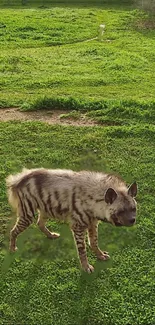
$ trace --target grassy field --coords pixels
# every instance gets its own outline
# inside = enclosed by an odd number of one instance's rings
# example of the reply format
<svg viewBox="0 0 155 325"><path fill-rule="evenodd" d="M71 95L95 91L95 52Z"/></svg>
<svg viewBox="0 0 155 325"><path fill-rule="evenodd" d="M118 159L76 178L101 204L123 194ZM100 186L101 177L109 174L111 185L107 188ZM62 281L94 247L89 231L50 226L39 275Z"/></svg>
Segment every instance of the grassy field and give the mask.
<svg viewBox="0 0 155 325"><path fill-rule="evenodd" d="M119 100L150 101L154 100L155 78L155 56L154 52L155 42L155 30L147 27L148 15L127 6L122 7L106 5L92 7L59 7L27 8L0 8L1 17L0 26L0 74L1 78L0 85L1 89L0 102L0 107L20 106L36 106L38 100L43 101L45 96L49 103L49 108L51 108L50 99L56 99L60 97L89 100ZM102 40L98 40L98 26L103 23L107 25Z"/></svg>
<svg viewBox="0 0 155 325"><path fill-rule="evenodd" d="M0 122L0 183L0 262L1 266L0 283L0 325L151 325L155 325L155 217L154 206L155 184L155 152L154 148L155 138L155 102L154 98L155 78L154 29L148 28L148 15L141 12L122 2L114 1L97 6L91 1L92 6L82 5L78 9L76 5L67 7L64 0L64 6L50 6L48 1L43 5L42 1L21 8L19 1L3 1L0 10L0 84L1 90L0 99L1 107L17 106L26 109L67 109L70 115L76 118L81 111L87 111L87 115L107 126L81 127L48 125L40 122ZM109 251L112 260L99 263L88 249L89 260L95 267L95 271L91 276L81 272L72 236L67 226L50 221L47 225L62 235L55 242L45 238L35 224L25 231L18 239L19 250L14 254L8 253L9 231L15 220L7 201L5 185L5 178L8 174L20 171L24 167L31 168L42 166L48 168L70 168L75 170L86 169L120 173L129 184L136 179L139 187L138 200L138 217L137 224L129 229L125 228L116 229L110 225L101 224L99 228L99 244L102 249ZM106 23L106 30L102 41L89 39L97 37L97 30L100 23Z"/></svg>

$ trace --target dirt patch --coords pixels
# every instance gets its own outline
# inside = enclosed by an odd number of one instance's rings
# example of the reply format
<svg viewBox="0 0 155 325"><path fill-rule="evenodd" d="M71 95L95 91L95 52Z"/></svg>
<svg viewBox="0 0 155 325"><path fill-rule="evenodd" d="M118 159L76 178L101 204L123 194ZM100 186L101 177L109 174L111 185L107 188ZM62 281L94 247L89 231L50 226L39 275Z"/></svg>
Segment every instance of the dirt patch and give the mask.
<svg viewBox="0 0 155 325"><path fill-rule="evenodd" d="M45 122L49 124L69 125L78 126L92 126L97 124L97 123L86 116L86 114L80 114L79 118L75 120L74 118L70 117L65 118L61 118L61 114L62 115L70 113L67 111L58 111L54 110L50 111L44 110L31 112L29 111L23 112L16 108L3 109L5 108L1 109L0 110L0 121L11 121L15 120L20 121L38 121Z"/></svg>

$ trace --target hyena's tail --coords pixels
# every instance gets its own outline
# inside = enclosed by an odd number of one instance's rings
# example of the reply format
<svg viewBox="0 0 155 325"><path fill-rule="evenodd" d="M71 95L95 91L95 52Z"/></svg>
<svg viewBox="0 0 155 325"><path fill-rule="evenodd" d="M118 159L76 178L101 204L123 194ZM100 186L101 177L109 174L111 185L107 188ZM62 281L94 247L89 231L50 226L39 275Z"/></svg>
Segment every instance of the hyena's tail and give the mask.
<svg viewBox="0 0 155 325"><path fill-rule="evenodd" d="M16 212L18 210L19 202L18 189L18 185L20 182L24 174L28 172L28 170L24 169L23 168L22 173L21 173L14 175L9 175L6 179L6 183L8 199L9 203Z"/></svg>

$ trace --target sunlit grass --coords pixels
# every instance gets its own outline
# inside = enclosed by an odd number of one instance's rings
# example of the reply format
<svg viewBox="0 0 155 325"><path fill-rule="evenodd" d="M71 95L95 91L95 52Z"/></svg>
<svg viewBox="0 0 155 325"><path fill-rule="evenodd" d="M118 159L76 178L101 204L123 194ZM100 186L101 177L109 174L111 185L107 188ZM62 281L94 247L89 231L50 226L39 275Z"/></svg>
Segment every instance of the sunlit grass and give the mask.
<svg viewBox="0 0 155 325"><path fill-rule="evenodd" d="M80 98L88 100L92 99L99 100L107 99L108 100L122 99L129 100L140 100L149 101L154 99L155 77L155 57L154 53L155 39L155 33L153 29L141 29L137 28L136 21L142 21L146 17L137 10L113 10L102 7L98 8L69 8L53 7L46 9L1 9L0 42L1 49L0 58L1 91L0 100L1 106L19 106L33 102L45 96L49 98L65 97ZM98 28L101 23L105 23L106 27L102 42L98 38Z"/></svg>

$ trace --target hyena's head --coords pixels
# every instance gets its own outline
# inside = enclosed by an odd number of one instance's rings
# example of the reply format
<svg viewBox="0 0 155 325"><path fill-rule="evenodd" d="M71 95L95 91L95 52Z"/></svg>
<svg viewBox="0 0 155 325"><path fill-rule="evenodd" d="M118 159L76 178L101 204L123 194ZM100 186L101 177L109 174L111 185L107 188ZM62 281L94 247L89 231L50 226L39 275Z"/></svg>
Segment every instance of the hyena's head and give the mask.
<svg viewBox="0 0 155 325"><path fill-rule="evenodd" d="M108 189L105 194L105 201L107 205L106 213L106 217L109 222L116 226L131 226L135 224L136 220L136 203L135 198L137 194L137 186L136 182L129 186L130 187L125 190L121 191L122 190L116 191L111 188Z"/></svg>

